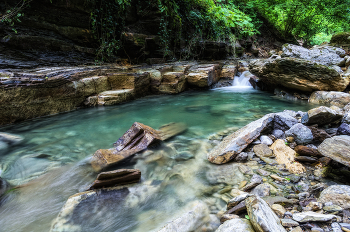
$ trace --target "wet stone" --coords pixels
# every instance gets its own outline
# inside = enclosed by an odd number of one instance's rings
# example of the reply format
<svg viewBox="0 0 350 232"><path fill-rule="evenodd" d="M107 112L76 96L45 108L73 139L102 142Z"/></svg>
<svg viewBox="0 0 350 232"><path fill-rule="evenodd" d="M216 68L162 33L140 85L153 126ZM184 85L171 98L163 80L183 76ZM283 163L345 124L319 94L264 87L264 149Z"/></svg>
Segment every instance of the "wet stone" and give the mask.
<svg viewBox="0 0 350 232"><path fill-rule="evenodd" d="M299 223L291 219L281 219L281 222L284 227L294 227L299 226Z"/></svg>
<svg viewBox="0 0 350 232"><path fill-rule="evenodd" d="M255 154L259 157L269 157L273 156L272 150L265 144L258 144L260 145L255 145L253 148Z"/></svg>

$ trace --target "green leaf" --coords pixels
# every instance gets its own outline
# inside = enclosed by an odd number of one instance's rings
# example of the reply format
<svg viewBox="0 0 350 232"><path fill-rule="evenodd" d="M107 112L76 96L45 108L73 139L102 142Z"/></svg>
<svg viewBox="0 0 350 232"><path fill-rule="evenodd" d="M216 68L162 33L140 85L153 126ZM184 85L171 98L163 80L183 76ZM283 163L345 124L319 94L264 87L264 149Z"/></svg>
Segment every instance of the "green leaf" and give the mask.
<svg viewBox="0 0 350 232"><path fill-rule="evenodd" d="M245 218L249 220L250 220L250 217L247 215L245 215Z"/></svg>

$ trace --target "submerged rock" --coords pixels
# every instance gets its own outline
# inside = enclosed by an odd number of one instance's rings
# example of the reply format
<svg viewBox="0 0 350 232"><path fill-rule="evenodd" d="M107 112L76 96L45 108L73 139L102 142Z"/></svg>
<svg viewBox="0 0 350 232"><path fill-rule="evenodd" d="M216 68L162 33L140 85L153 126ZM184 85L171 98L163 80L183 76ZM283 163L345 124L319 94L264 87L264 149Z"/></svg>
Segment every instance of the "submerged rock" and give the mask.
<svg viewBox="0 0 350 232"><path fill-rule="evenodd" d="M261 132L269 128L271 125L274 118L275 114L267 114L262 118L253 122L252 122L239 130L228 136L217 146L209 153L208 158L209 161L216 164L221 164L226 163L235 158L237 154L241 152L255 139L259 137Z"/></svg>
<svg viewBox="0 0 350 232"><path fill-rule="evenodd" d="M93 191L89 191L76 194L70 197L62 208L56 219L52 222L51 232L58 232L65 231L76 232L85 231L92 228L90 227L100 223L103 225L102 221L105 221L105 219L101 214L101 212L115 211L121 208L122 202L129 192L128 188L122 187L123 188L119 188L101 189ZM102 231L106 229L100 228L98 229Z"/></svg>
<svg viewBox="0 0 350 232"><path fill-rule="evenodd" d="M318 200L322 203L331 202L336 205L338 205L342 207L342 208L349 209L350 207L350 186L346 185L332 185L322 191Z"/></svg>
<svg viewBox="0 0 350 232"><path fill-rule="evenodd" d="M196 202L189 203L186 208L188 209L188 211L173 221L164 226L161 230L157 231L159 232L163 232L184 231L197 231L201 228L200 227L209 222L209 210L206 204L200 201L194 201Z"/></svg>
<svg viewBox="0 0 350 232"><path fill-rule="evenodd" d="M350 167L350 136L346 135L342 135L338 136L335 136L331 138L324 140L318 148L318 150L322 155L330 158L349 167Z"/></svg>
<svg viewBox="0 0 350 232"><path fill-rule="evenodd" d="M12 145L16 145L22 142L25 139L21 136L7 133L0 133L0 142L4 142L9 144Z"/></svg>
<svg viewBox="0 0 350 232"><path fill-rule="evenodd" d="M246 205L248 214L250 218L250 221L256 231L263 232L287 232L281 224L280 220L277 216L264 200L263 200L259 197L255 196L251 196L246 199Z"/></svg>
<svg viewBox="0 0 350 232"><path fill-rule="evenodd" d="M249 220L245 219L230 219L232 220L225 221L225 223L220 226L215 232L233 232L231 231L238 232L255 232Z"/></svg>
<svg viewBox="0 0 350 232"><path fill-rule="evenodd" d="M8 190L9 186L9 185L5 180L0 177L0 197Z"/></svg>
<svg viewBox="0 0 350 232"><path fill-rule="evenodd" d="M119 169L121 170L117 170L108 172L104 172L99 174L94 182L88 190L103 188L115 186L125 185L139 182L141 178L141 173L139 170L135 169Z"/></svg>

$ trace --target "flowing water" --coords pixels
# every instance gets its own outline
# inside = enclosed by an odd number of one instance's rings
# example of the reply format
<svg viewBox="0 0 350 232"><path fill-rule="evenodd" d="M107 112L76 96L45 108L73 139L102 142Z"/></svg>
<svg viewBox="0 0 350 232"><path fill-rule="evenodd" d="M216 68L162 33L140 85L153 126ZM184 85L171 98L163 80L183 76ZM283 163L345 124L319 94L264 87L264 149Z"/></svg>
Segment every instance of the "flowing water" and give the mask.
<svg viewBox="0 0 350 232"><path fill-rule="evenodd" d="M130 193L116 206L112 204L102 205L97 209L83 209L84 217L75 217L75 223L80 224L82 231L156 231L183 211L188 203L199 200L211 203L210 209L213 214L225 207L225 202L213 198L213 193L226 186L237 186L245 177L232 166L229 170L232 176L226 177L220 176L226 167L207 163L206 154L216 142L207 139L216 132L236 129L271 112L279 112L285 109L306 111L312 107L306 103L286 101L274 97L270 94L249 88L226 87L207 91L192 91L176 95L158 96L151 96L120 105L82 109L76 111L28 121L8 127L0 128L1 132L11 133L23 136L25 140L20 144L1 151L0 166L1 177L14 185L20 185L21 187L9 192L1 199L0 210L0 231L49 231L52 223L70 195L86 190L96 176L92 171L87 160L97 150L103 148L111 148L113 143L136 121L157 128L170 122L185 122L189 127L188 131L158 146L140 154L128 162L121 164L118 168L139 168L142 173L142 183L130 188Z"/></svg>

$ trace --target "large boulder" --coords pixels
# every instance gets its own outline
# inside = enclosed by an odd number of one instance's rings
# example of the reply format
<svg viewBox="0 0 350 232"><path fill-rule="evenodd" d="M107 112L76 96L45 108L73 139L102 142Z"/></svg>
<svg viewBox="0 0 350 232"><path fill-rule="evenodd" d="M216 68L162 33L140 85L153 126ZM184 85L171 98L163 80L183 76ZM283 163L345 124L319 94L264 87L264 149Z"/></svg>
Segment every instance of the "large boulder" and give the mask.
<svg viewBox="0 0 350 232"><path fill-rule="evenodd" d="M342 33L337 33L333 35L330 41L331 44L342 45L349 45L350 43L350 32L340 32Z"/></svg>
<svg viewBox="0 0 350 232"><path fill-rule="evenodd" d="M306 92L311 92L320 90L325 91L343 91L348 86L349 82L348 78L343 78L337 70L308 60L288 57L287 58L262 60L258 60L251 62L249 66L250 72L258 76L260 81L267 85L274 86L282 86L289 89Z"/></svg>
<svg viewBox="0 0 350 232"><path fill-rule="evenodd" d="M232 219L227 221L226 221L214 232L233 232L231 231L240 232L255 232L249 220L245 219Z"/></svg>
<svg viewBox="0 0 350 232"><path fill-rule="evenodd" d="M197 87L208 87L217 82L220 78L220 65L218 64L206 64L204 65L198 65L194 66L189 69L189 73L186 76L187 80L190 86L191 85Z"/></svg>
<svg viewBox="0 0 350 232"><path fill-rule="evenodd" d="M315 108L308 111L302 118L301 122L304 124L310 124L308 125L315 124L322 125L330 123L337 120L341 118L341 114L340 116L336 111L324 106L320 106L320 107Z"/></svg>
<svg viewBox="0 0 350 232"><path fill-rule="evenodd" d="M338 136L335 136L331 138L324 140L318 148L318 150L322 155L330 158L349 167L350 167L350 136L346 135L342 135Z"/></svg>
<svg viewBox="0 0 350 232"><path fill-rule="evenodd" d="M329 46L316 46L310 50L305 48L304 47L291 44L287 44L282 47L283 54L282 52L281 58L282 57L286 57L299 58L307 60L314 61L320 64L328 66L334 65L338 65L338 67L340 63L344 61L344 59L340 56L345 56L345 52L343 49L335 47Z"/></svg>
<svg viewBox="0 0 350 232"><path fill-rule="evenodd" d="M165 94L174 94L182 92L186 89L187 86L185 85L187 84L185 74L182 72L167 72L163 74L163 75L161 83L159 87L159 92Z"/></svg>
<svg viewBox="0 0 350 232"><path fill-rule="evenodd" d="M316 91L312 93L309 99L310 104L311 103L328 105L332 105L340 107L343 107L347 105L350 101L350 94L348 93L332 91L328 92L329 91Z"/></svg>
<svg viewBox="0 0 350 232"><path fill-rule="evenodd" d="M350 207L350 186L346 185L332 185L321 192L320 196L318 200L318 201L322 203L331 202L336 205L338 205L345 209L349 209Z"/></svg>
<svg viewBox="0 0 350 232"><path fill-rule="evenodd" d="M266 202L259 197L255 196L250 196L245 200L248 214L250 218L250 221L256 231L263 232L286 232L286 231L282 225L280 220L278 217L269 206Z"/></svg>
<svg viewBox="0 0 350 232"><path fill-rule="evenodd" d="M258 120L252 122L247 125L239 130L228 136L218 145L209 153L208 158L209 161L216 164L221 164L226 163L232 160L250 144L254 140L260 136L261 132L270 128L272 124L275 114L267 114L262 118Z"/></svg>

